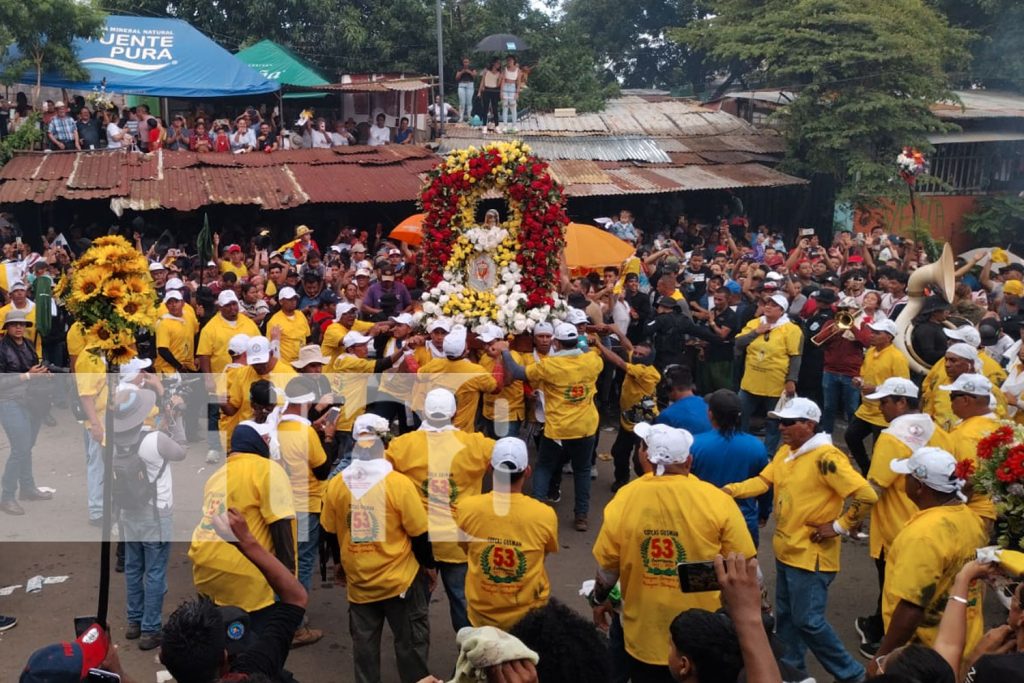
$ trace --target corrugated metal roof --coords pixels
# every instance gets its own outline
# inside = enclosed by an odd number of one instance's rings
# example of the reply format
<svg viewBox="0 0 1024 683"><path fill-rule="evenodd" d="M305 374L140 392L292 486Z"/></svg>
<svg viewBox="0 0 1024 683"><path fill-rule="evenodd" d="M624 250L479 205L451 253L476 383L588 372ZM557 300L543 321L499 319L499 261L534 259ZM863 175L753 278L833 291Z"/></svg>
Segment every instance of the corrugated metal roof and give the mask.
<svg viewBox="0 0 1024 683"><path fill-rule="evenodd" d="M549 163L551 171L555 178L564 185L583 184L595 184L608 183L609 179L597 162L586 160L557 160Z"/></svg>
<svg viewBox="0 0 1024 683"><path fill-rule="evenodd" d="M425 82L424 78L429 79L429 77L421 78L382 79L374 81L367 81L347 83L340 83L310 86L288 85L283 85L282 90L288 92L294 91L298 92L307 91L355 93L373 93L395 91L407 92L421 90L432 87L432 83Z"/></svg>
<svg viewBox="0 0 1024 683"><path fill-rule="evenodd" d="M931 109L941 119L1017 118L1024 118L1024 96L1010 92L982 90L954 91L962 104L947 102L939 103L932 105Z"/></svg>
<svg viewBox="0 0 1024 683"><path fill-rule="evenodd" d="M642 161L652 163L667 163L672 160L660 146L661 140L655 140L649 137L590 136L568 137L546 137L522 135L515 138L521 140L530 146L534 153L547 160ZM444 154L473 145L479 148L495 142L495 138L476 138L459 137L442 139L438 152Z"/></svg>
<svg viewBox="0 0 1024 683"><path fill-rule="evenodd" d="M610 182L605 184L574 184L566 188L567 195L576 197L645 194L750 187L777 187L807 184L805 180L791 176L759 164L725 164L700 166L625 168L604 170Z"/></svg>
<svg viewBox="0 0 1024 683"><path fill-rule="evenodd" d="M299 186L303 188L312 203L385 203L414 200L418 198L422 185L420 174L407 167L334 165L327 167L320 166L292 165L291 169Z"/></svg>

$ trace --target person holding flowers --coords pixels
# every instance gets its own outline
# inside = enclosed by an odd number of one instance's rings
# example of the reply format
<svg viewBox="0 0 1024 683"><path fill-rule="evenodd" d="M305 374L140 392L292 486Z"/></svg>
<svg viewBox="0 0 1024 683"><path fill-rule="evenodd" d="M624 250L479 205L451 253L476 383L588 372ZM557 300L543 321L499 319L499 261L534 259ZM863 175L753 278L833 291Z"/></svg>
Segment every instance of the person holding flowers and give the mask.
<svg viewBox="0 0 1024 683"><path fill-rule="evenodd" d="M993 387L987 378L980 374L966 373L958 376L954 382L948 385L942 385L939 389L949 392L953 412L962 421L949 432L953 445L953 453L959 462L969 462L976 466L978 455L978 445L981 439L997 429L1000 423L992 412L991 405ZM996 512L991 498L979 492L973 492L967 505L990 525L996 521Z"/></svg>

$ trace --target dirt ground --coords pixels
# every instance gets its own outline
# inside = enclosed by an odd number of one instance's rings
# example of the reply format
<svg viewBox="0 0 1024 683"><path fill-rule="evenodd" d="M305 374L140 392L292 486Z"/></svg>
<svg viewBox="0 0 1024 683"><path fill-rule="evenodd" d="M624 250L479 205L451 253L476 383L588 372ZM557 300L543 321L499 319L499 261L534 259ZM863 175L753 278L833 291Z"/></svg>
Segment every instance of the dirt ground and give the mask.
<svg viewBox="0 0 1024 683"><path fill-rule="evenodd" d="M85 461L81 429L68 414L58 414L58 427L43 427L34 454L37 485L56 488L55 500L22 504L28 512L23 518L0 515L0 587L22 584L9 595L0 595L0 613L18 617L19 626L0 635L0 682L15 681L29 654L41 645L73 638L73 616L95 614L100 555L99 532L87 524L84 477ZM598 461L599 477L592 485L591 530L583 534L572 530L572 477L563 482L563 499L558 508L560 523L560 551L547 560L553 595L587 615L590 610L577 592L582 581L593 578L595 566L591 552L601 520L601 510L610 498L611 462ZM299 681L325 681L324 669L342 673L328 678L346 681L351 672L351 643L347 627L347 605L343 589L321 586L316 575L308 612L311 626L325 631L325 637L317 644L292 651L287 665ZM165 602L165 617L180 602L192 595L191 568L187 555L187 541L199 517L203 483L214 468L204 463L205 444L193 444L185 462L174 464L175 530L177 541L173 546L168 571L169 590ZM842 570L831 588L828 616L846 645L854 652L858 641L853 626L854 617L873 611L877 594L875 570L865 543L852 541L844 546ZM161 668L154 652L140 652L132 641L125 641L124 583L122 574L112 575L110 618L114 641L120 643L122 663L137 681L152 682ZM443 679L452 671L457 656L444 592L439 586L431 599L431 672ZM762 530L759 558L770 588L774 586L775 570L770 528ZM386 628L381 657L385 682L398 681L390 638ZM65 582L45 585L41 592L29 594L23 589L29 577L68 576ZM986 624L992 626L1006 614L989 604ZM602 430L600 451L607 452L615 432ZM810 656L811 673L821 681L831 680ZM7 445L0 433L0 459L6 460Z"/></svg>

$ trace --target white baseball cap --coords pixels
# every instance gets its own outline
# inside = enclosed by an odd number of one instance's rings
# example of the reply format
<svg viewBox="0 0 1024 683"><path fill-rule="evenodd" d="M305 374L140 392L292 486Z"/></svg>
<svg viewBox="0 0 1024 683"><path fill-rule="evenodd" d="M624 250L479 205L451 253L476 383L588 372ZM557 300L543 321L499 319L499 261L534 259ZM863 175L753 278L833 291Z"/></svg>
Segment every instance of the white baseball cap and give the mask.
<svg viewBox="0 0 1024 683"><path fill-rule="evenodd" d="M162 270L166 270L166 268L161 262L158 261L150 263L148 268L150 272L160 271Z"/></svg>
<svg viewBox="0 0 1024 683"><path fill-rule="evenodd" d="M371 277L372 275L372 270L365 268L358 268L355 273L355 277L362 277L360 276Z"/></svg>
<svg viewBox="0 0 1024 683"><path fill-rule="evenodd" d="M565 322L559 322L554 329L554 336L557 340L567 342L576 341L578 338L578 331L575 325Z"/></svg>
<svg viewBox="0 0 1024 683"><path fill-rule="evenodd" d="M119 371L120 380L125 382L130 381L137 377L143 370L152 366L152 360L147 358L134 357L127 362L120 366Z"/></svg>
<svg viewBox="0 0 1024 683"><path fill-rule="evenodd" d="M491 455L491 466L496 471L511 474L524 472L528 466L528 453L526 443L517 437L505 437L496 441L493 447Z"/></svg>
<svg viewBox="0 0 1024 683"><path fill-rule="evenodd" d="M868 327L872 330L878 332L884 332L889 334L894 338L897 336L897 328L894 322L889 319L882 320L868 323Z"/></svg>
<svg viewBox="0 0 1024 683"><path fill-rule="evenodd" d="M238 298L234 291L229 289L220 292L217 299L217 306L222 307L234 303L238 303Z"/></svg>
<svg viewBox="0 0 1024 683"><path fill-rule="evenodd" d="M239 355L245 353L247 353L250 340L250 336L240 333L231 337L228 343L228 351L230 355Z"/></svg>
<svg viewBox="0 0 1024 683"><path fill-rule="evenodd" d="M949 338L965 343L977 349L981 344L981 336L979 331L974 327L970 325L965 325L952 329L943 328L944 334Z"/></svg>
<svg viewBox="0 0 1024 683"><path fill-rule="evenodd" d="M769 271L766 275L766 280L772 280L781 282L784 278L783 274L773 271Z"/></svg>
<svg viewBox="0 0 1024 683"><path fill-rule="evenodd" d="M287 299L298 298L297 292L291 287L286 286L281 289L278 294L278 300Z"/></svg>
<svg viewBox="0 0 1024 683"><path fill-rule="evenodd" d="M786 419L809 420L816 423L820 422L822 413L819 407L810 399L799 397L795 397L786 403L782 410L768 412L768 417L775 419Z"/></svg>
<svg viewBox="0 0 1024 683"><path fill-rule="evenodd" d="M389 320L398 324L412 326L414 325L415 321L414 317L408 313L402 313L398 315L390 317Z"/></svg>
<svg viewBox="0 0 1024 683"><path fill-rule="evenodd" d="M890 396L901 396L911 398L917 398L919 395L919 389L911 380L900 377L889 377L880 385L878 385L873 393L865 395L865 398L872 400L878 400Z"/></svg>
<svg viewBox="0 0 1024 683"><path fill-rule="evenodd" d="M664 465L682 464L689 460L693 439L691 433L684 429L680 429L661 424L638 423L634 428L634 433L647 444L647 458L650 463L657 466L656 475L664 474Z"/></svg>
<svg viewBox="0 0 1024 683"><path fill-rule="evenodd" d="M438 329L442 329L446 332L451 332L452 328L452 322L449 318L440 317L429 323L427 330L428 332L432 332Z"/></svg>
<svg viewBox="0 0 1024 683"><path fill-rule="evenodd" d="M954 456L941 448L927 446L916 450L907 458L890 461L890 469L895 473L908 475L913 477L926 486L940 492L951 493L955 492L962 497L960 491L964 484L955 474L957 462Z"/></svg>
<svg viewBox="0 0 1024 683"><path fill-rule="evenodd" d="M780 307L785 311L789 308L789 300L783 294L775 293L768 299L773 302Z"/></svg>
<svg viewBox="0 0 1024 683"><path fill-rule="evenodd" d="M452 418L457 413L457 406L456 399L453 393L447 389L441 388L436 388L428 392L424 400L424 414L429 418L439 420L444 420Z"/></svg>
<svg viewBox="0 0 1024 683"><path fill-rule="evenodd" d="M390 430L390 423L384 418L375 414L369 413L364 413L355 419L352 430L352 435L356 438L370 436L376 437L386 433Z"/></svg>
<svg viewBox="0 0 1024 683"><path fill-rule="evenodd" d="M268 339L261 336L250 337L247 349L247 364L251 366L255 364L265 363L269 361L271 356L271 347Z"/></svg>
<svg viewBox="0 0 1024 683"><path fill-rule="evenodd" d="M178 289L176 290L184 289L185 286L183 281L179 278L175 277L171 277L166 281L165 285L165 289L167 290Z"/></svg>
<svg viewBox="0 0 1024 683"><path fill-rule="evenodd" d="M972 361L976 363L980 360L977 347L962 342L958 342L949 346L946 350L946 354L950 354Z"/></svg>
<svg viewBox="0 0 1024 683"><path fill-rule="evenodd" d="M27 286L25 282L19 280L10 285L9 292L21 290L27 290Z"/></svg>
<svg viewBox="0 0 1024 683"><path fill-rule="evenodd" d="M466 350L467 337L465 328L459 327L450 331L443 341L443 351L446 356L461 356Z"/></svg>
<svg viewBox="0 0 1024 683"><path fill-rule="evenodd" d="M163 301L166 302L171 300L175 300L184 301L183 296L180 291L172 289L166 291Z"/></svg>
<svg viewBox="0 0 1024 683"><path fill-rule="evenodd" d="M986 377L980 374L968 373L959 375L954 382L950 384L940 386L941 390L953 392L964 393L976 396L988 396L992 393L993 385Z"/></svg>
<svg viewBox="0 0 1024 683"><path fill-rule="evenodd" d="M367 344L374 338L372 336L364 335L354 330L348 332L344 337L342 341L343 347L347 349L353 346Z"/></svg>
<svg viewBox="0 0 1024 683"><path fill-rule="evenodd" d="M550 322L546 321L542 321L535 324L533 330L533 335L542 334L547 334L554 335L554 327Z"/></svg>
<svg viewBox="0 0 1024 683"><path fill-rule="evenodd" d="M590 321L585 311L578 308L570 307L568 310L565 321L573 325L586 324Z"/></svg>
<svg viewBox="0 0 1024 683"><path fill-rule="evenodd" d="M343 301L338 303L336 307L336 311L335 320L338 320L344 315L355 310L356 310L356 306L348 301Z"/></svg>
<svg viewBox="0 0 1024 683"><path fill-rule="evenodd" d="M478 339L485 344L501 339L505 339L505 332L499 327L492 323L487 323L479 327L476 332Z"/></svg>

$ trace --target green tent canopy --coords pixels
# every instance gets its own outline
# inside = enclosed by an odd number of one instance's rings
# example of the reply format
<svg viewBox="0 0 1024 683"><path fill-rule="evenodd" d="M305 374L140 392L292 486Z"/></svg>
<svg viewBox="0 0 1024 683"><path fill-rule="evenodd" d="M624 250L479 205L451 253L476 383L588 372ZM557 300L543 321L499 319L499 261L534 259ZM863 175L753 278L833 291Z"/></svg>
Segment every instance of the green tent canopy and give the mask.
<svg viewBox="0 0 1024 683"><path fill-rule="evenodd" d="M236 57L264 76L267 80L285 85L315 86L330 84L317 71L302 61L288 49L270 40L265 39L236 53ZM285 94L283 98L290 99L316 97L323 97L327 93L307 93L297 92Z"/></svg>

